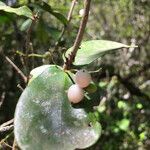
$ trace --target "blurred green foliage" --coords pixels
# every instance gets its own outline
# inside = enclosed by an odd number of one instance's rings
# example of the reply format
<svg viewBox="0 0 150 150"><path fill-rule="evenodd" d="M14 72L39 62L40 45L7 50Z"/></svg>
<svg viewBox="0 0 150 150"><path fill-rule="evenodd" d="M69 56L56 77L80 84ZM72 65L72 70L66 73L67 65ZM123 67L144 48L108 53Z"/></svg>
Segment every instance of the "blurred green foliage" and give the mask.
<svg viewBox="0 0 150 150"><path fill-rule="evenodd" d="M97 108L98 114L96 114L102 125L102 135L98 142L88 150L121 150L150 149L150 95L150 60L149 62L150 54L150 44L150 13L149 9L150 3L148 0L93 0L91 6L89 19L83 41L84 40L99 39L105 39L139 46L138 48L133 48L121 50L114 54L110 54L93 63L88 66L88 70L95 70L99 68L103 68L100 72L93 74L93 78L98 85L101 92L98 96L100 103ZM46 63L63 65L62 55L66 49L72 46L77 33L80 21L79 10L83 8L83 1L79 1L76 6L70 23L68 26L64 35L57 46L55 46L60 36L64 23L56 16L44 10L39 9L36 4L41 4L41 1L29 0L18 0L18 2L14 3L12 7L17 7L27 5L35 14L37 13L39 17L32 27L30 45L28 48L28 54L34 53L42 57L28 57L28 67L23 63L26 58L22 55L27 52L26 42L27 32L31 22L24 17L19 17L15 15L0 11L0 78L0 94L1 98L0 113L0 123L2 123L12 118L13 118L15 107L21 92L17 86L18 84L25 88L25 85L19 75L5 59L6 55L28 76L29 71L36 67ZM57 0L46 1L54 11L58 11L62 15L66 17L70 7L71 0L59 0L59 4ZM0 137L2 139L9 133L2 133ZM47 57L43 57L47 52L51 54ZM13 140L6 141L11 144Z"/></svg>

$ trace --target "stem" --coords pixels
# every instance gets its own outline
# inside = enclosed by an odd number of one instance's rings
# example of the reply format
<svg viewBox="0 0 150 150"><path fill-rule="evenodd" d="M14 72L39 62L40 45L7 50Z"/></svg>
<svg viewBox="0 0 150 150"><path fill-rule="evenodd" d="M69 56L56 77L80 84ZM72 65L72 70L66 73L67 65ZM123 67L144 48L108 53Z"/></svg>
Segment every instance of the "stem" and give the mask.
<svg viewBox="0 0 150 150"><path fill-rule="evenodd" d="M28 56L29 50L30 45L31 37L32 28L36 22L38 18L38 13L34 15L33 14L33 18L30 26L28 30L27 31L26 40L25 44L25 48L26 52L25 50L25 55ZM29 59L27 56L25 59L25 64L26 74L28 75L28 74L29 72ZM27 82L29 80L29 76L28 76L27 76Z"/></svg>
<svg viewBox="0 0 150 150"><path fill-rule="evenodd" d="M5 132L13 129L14 126L13 125L14 119L12 119L6 122L1 125L0 126L0 133L3 132Z"/></svg>
<svg viewBox="0 0 150 150"><path fill-rule="evenodd" d="M33 54L28 54L28 57L37 57L44 58L46 56L38 54L37 54L31 53Z"/></svg>
<svg viewBox="0 0 150 150"><path fill-rule="evenodd" d="M17 85L17 86L20 90L22 93L23 91L24 90L20 84Z"/></svg>
<svg viewBox="0 0 150 150"><path fill-rule="evenodd" d="M71 20L74 8L76 4L77 0L73 0L71 4L71 6L67 17L68 23L68 24L64 26L57 41L55 44L55 49L56 49L60 42L69 24Z"/></svg>
<svg viewBox="0 0 150 150"><path fill-rule="evenodd" d="M77 0L73 0L70 8L70 11L69 11L67 19L69 23L71 20L73 11L76 4Z"/></svg>
<svg viewBox="0 0 150 150"><path fill-rule="evenodd" d="M15 139L14 137L13 147L12 145L12 150L16 150L17 148L17 144Z"/></svg>
<svg viewBox="0 0 150 150"><path fill-rule="evenodd" d="M25 55L28 56L29 51L29 47L31 39L31 35L32 27L34 23L34 20L32 20L32 22L28 30L27 31L26 39L25 48L26 52L25 50ZM29 61L28 63L29 59L28 57L25 57L25 66L27 76L29 72ZM28 76L27 78L28 81Z"/></svg>
<svg viewBox="0 0 150 150"><path fill-rule="evenodd" d="M17 51L15 52L21 56L28 57L37 57L44 58L46 56L44 55L32 53L27 55L19 51Z"/></svg>
<svg viewBox="0 0 150 150"><path fill-rule="evenodd" d="M12 61L6 56L5 55L6 60L10 63L20 76L21 76L25 83L27 82L27 78L24 74Z"/></svg>
<svg viewBox="0 0 150 150"><path fill-rule="evenodd" d="M14 126L15 125L8 125L10 126L6 126L2 128L0 128L0 133L8 131L13 130Z"/></svg>
<svg viewBox="0 0 150 150"><path fill-rule="evenodd" d="M13 124L14 120L15 119L12 119L0 125L0 128L7 126L11 124Z"/></svg>
<svg viewBox="0 0 150 150"><path fill-rule="evenodd" d="M12 146L11 146L5 142L3 142L4 145L12 149Z"/></svg>
<svg viewBox="0 0 150 150"><path fill-rule="evenodd" d="M5 99L6 92L3 92L0 98L0 108L2 106Z"/></svg>
<svg viewBox="0 0 150 150"><path fill-rule="evenodd" d="M63 67L65 70L70 69L71 66L75 58L77 52L81 43L85 29L88 19L89 12L90 8L90 4L91 0L85 0L84 16L83 17L81 21L81 22L78 33L76 38L72 49L72 53L70 54L66 60L66 62L65 62Z"/></svg>

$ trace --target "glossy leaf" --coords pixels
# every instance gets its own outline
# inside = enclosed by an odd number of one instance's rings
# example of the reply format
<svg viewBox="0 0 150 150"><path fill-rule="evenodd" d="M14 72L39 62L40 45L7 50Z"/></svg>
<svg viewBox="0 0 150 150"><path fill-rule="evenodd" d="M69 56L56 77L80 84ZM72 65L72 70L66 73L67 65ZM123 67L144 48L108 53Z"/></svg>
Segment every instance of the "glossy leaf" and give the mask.
<svg viewBox="0 0 150 150"><path fill-rule="evenodd" d="M66 25L68 22L66 17L59 12L55 10L49 5L45 2L40 3L36 4L42 9L48 12L54 16L64 24Z"/></svg>
<svg viewBox="0 0 150 150"><path fill-rule="evenodd" d="M9 6L8 7L5 3L1 2L0 3L0 10L10 13L15 13L16 15L28 17L28 18L33 19L32 11L26 6L24 6L17 8L13 8Z"/></svg>
<svg viewBox="0 0 150 150"><path fill-rule="evenodd" d="M109 52L113 50L115 50L123 48L127 48L131 47L124 44L116 42L104 40L90 40L92 41L87 41L82 43L79 50L78 51L73 64L78 66L79 65L85 65L89 64L99 58L103 55L108 53ZM72 47L69 49L68 50L65 55L67 56L71 53L72 49Z"/></svg>
<svg viewBox="0 0 150 150"><path fill-rule="evenodd" d="M67 92L68 88L73 84L68 76L61 68L57 66L52 65L45 68L42 73L41 73L29 84L22 94L18 102L15 114L14 128L15 136L17 142L22 150L32 149L41 150L49 150L47 149L56 150L60 149L63 150L73 150L77 148L85 148L90 146L96 142L100 135L101 131L101 127L98 122L94 122L94 123L90 121L88 115L83 108L73 108L69 102L67 96ZM88 124L91 122L90 126Z"/></svg>

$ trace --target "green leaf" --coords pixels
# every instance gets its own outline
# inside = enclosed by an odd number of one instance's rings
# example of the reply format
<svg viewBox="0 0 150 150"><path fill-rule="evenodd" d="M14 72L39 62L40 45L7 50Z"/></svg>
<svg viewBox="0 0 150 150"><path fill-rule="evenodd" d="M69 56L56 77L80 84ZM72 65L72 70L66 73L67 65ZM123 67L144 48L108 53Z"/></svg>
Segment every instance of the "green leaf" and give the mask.
<svg viewBox="0 0 150 150"><path fill-rule="evenodd" d="M21 31L25 31L29 29L32 23L32 20L30 19L28 19L24 21L20 28Z"/></svg>
<svg viewBox="0 0 150 150"><path fill-rule="evenodd" d="M31 10L26 6L24 6L17 8L13 8L9 6L8 7L5 3L1 2L0 3L0 10L10 13L15 13L16 15L28 17L28 18L33 19L33 15Z"/></svg>
<svg viewBox="0 0 150 150"><path fill-rule="evenodd" d="M102 56L102 55L106 54L111 51L114 50L120 49L123 48L127 48L131 47L124 44L116 42L104 40L90 40L92 41L87 41L82 43L79 50L78 51L73 64L77 66L90 64L91 63ZM69 49L68 49L65 55L68 56L72 51L72 47Z"/></svg>
<svg viewBox="0 0 150 150"><path fill-rule="evenodd" d="M137 103L136 106L136 108L141 109L143 108L143 105L141 103Z"/></svg>
<svg viewBox="0 0 150 150"><path fill-rule="evenodd" d="M97 85L96 87L95 83L91 83L88 85L89 86L85 88L85 91L89 93L95 93L97 90Z"/></svg>
<svg viewBox="0 0 150 150"><path fill-rule="evenodd" d="M88 116L87 112L82 108L73 108L70 103L67 97L67 92L68 88L73 84L67 74L63 70L63 69L57 66L51 65L45 68L42 73L37 70L34 72L38 72L38 76L28 85L22 94L17 105L15 114L14 127L15 137L19 145L22 150L30 149L43 150L49 150L47 149L56 150L60 149L63 150L73 150L77 148L85 148L90 146L95 143L98 139L100 135L101 131L101 127L98 122L92 123Z"/></svg>
<svg viewBox="0 0 150 150"><path fill-rule="evenodd" d="M68 22L66 17L59 12L55 10L49 5L45 2L40 3L36 4L42 9L48 12L54 16L65 25L67 25Z"/></svg>
<svg viewBox="0 0 150 150"><path fill-rule="evenodd" d="M139 134L140 140L141 141L145 140L146 138L146 132L145 131Z"/></svg>
<svg viewBox="0 0 150 150"><path fill-rule="evenodd" d="M122 120L117 122L118 127L122 130L125 131L128 129L130 122L128 119L122 119Z"/></svg>
<svg viewBox="0 0 150 150"><path fill-rule="evenodd" d="M128 106L126 102L122 101L118 101L118 105L117 103L119 109L122 109L127 110L129 106Z"/></svg>
<svg viewBox="0 0 150 150"><path fill-rule="evenodd" d="M37 77L43 72L44 72L45 69L49 68L49 65L42 65L42 66L34 68L35 69L31 70L30 75L31 77L28 84L32 82L30 81L32 81Z"/></svg>
<svg viewBox="0 0 150 150"><path fill-rule="evenodd" d="M10 21L8 17L6 16L1 15L0 18L0 24L6 23Z"/></svg>

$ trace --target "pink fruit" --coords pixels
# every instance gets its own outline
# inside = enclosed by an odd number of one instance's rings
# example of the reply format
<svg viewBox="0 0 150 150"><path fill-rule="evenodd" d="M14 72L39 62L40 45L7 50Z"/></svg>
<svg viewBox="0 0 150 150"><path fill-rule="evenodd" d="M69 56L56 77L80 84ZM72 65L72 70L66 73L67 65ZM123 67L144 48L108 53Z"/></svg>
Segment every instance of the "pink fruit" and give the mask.
<svg viewBox="0 0 150 150"><path fill-rule="evenodd" d="M74 103L78 103L82 100L84 96L84 92L83 92L82 88L81 88L76 84L72 85L68 90L68 98L70 102Z"/></svg>
<svg viewBox="0 0 150 150"><path fill-rule="evenodd" d="M83 69L78 71L77 72L75 75L75 83L79 85L81 88L85 88L86 87L90 84L91 80L91 76L88 72L87 70Z"/></svg>

